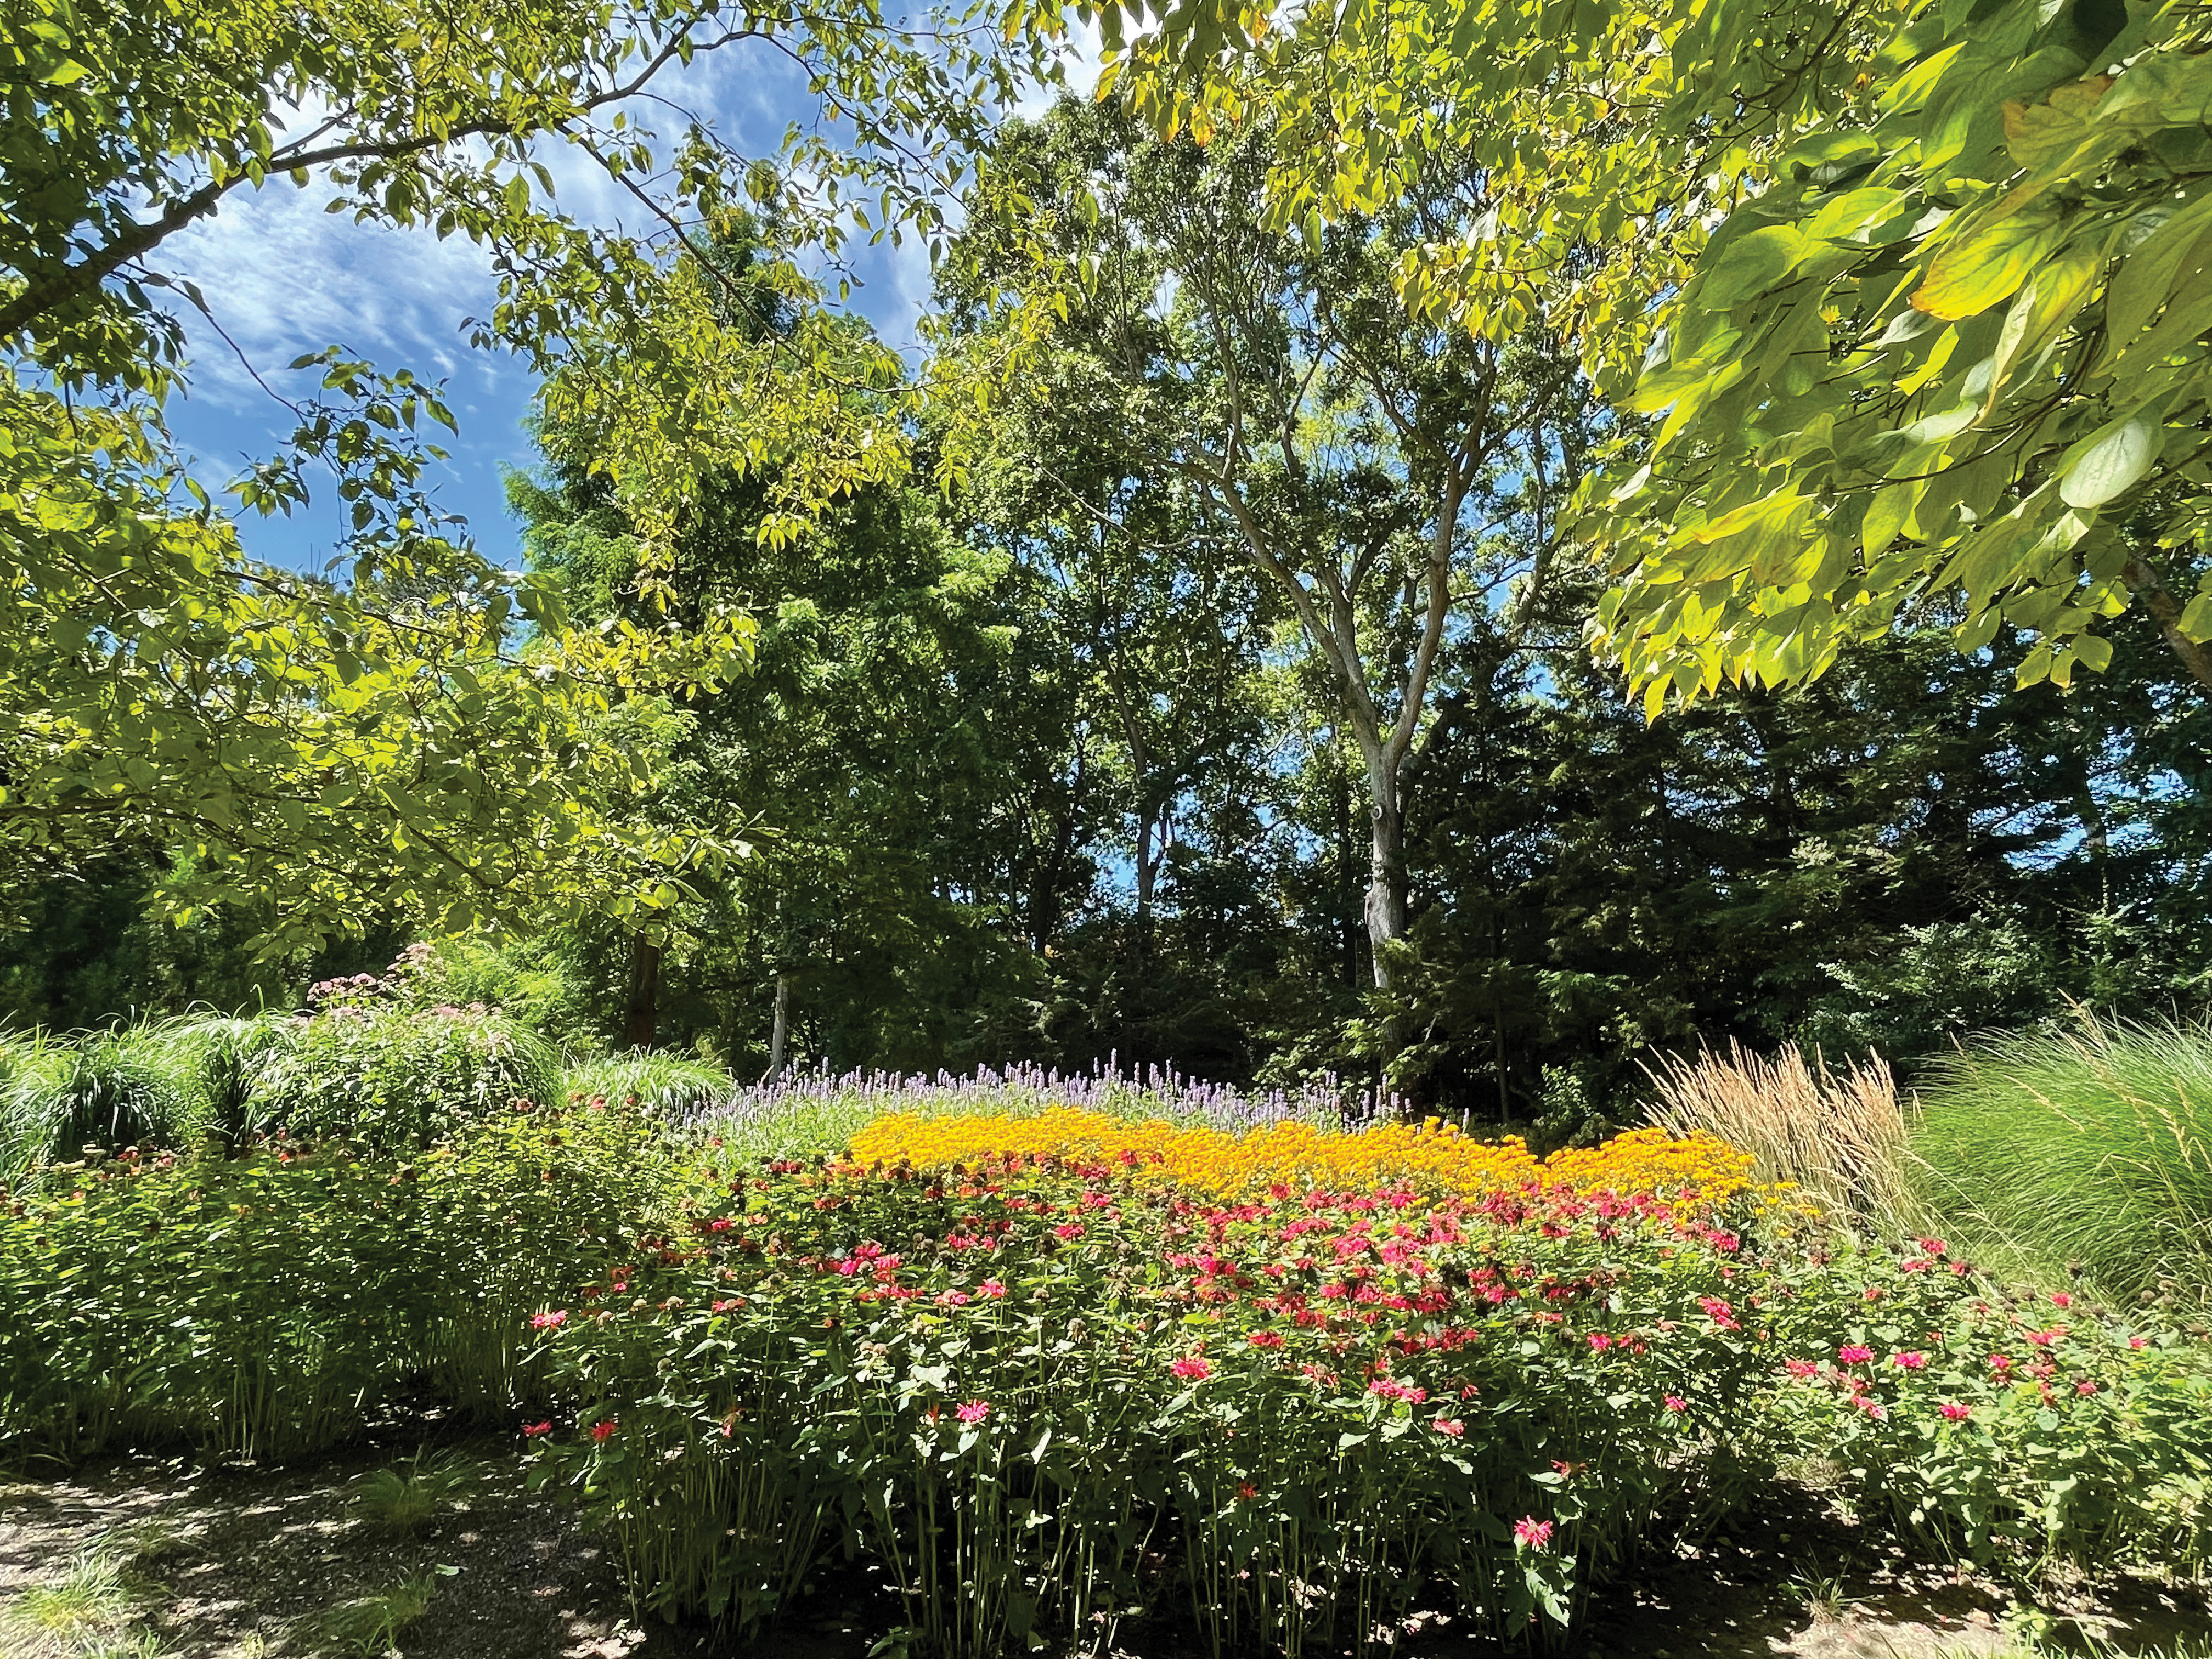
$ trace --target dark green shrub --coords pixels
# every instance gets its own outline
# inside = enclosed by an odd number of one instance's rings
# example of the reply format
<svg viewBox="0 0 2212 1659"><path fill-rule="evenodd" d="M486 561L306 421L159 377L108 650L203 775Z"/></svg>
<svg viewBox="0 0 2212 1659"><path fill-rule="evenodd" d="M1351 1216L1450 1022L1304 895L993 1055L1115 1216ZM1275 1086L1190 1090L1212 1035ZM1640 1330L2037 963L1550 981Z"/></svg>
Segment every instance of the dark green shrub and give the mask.
<svg viewBox="0 0 2212 1659"><path fill-rule="evenodd" d="M544 1105L556 1101L560 1089L559 1057L543 1037L502 1017L447 1008L414 1013L385 1007L341 1006L292 1023L283 1042L257 1065L246 1127L310 1139L343 1138L373 1148L396 1150L428 1146L521 1099Z"/></svg>

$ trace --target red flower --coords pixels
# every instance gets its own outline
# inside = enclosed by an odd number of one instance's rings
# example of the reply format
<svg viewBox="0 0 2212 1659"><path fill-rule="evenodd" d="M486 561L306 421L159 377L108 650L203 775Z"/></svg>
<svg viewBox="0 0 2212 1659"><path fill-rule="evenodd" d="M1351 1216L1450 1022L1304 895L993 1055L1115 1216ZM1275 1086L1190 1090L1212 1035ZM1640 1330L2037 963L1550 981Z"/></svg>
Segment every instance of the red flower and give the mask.
<svg viewBox="0 0 2212 1659"><path fill-rule="evenodd" d="M1269 1349L1279 1349L1284 1346L1284 1339L1279 1333L1270 1330L1261 1330L1251 1333L1248 1339L1249 1345L1256 1348Z"/></svg>
<svg viewBox="0 0 2212 1659"><path fill-rule="evenodd" d="M1965 1420L1972 1416L1971 1407L1954 1402L1944 1402L1940 1408L1941 1413L1947 1420L1956 1421Z"/></svg>
<svg viewBox="0 0 2212 1659"><path fill-rule="evenodd" d="M1240 1501L1248 1501L1256 1498L1257 1495L1256 1486L1251 1483L1241 1483L1237 1489L1237 1495Z"/></svg>
<svg viewBox="0 0 2212 1659"><path fill-rule="evenodd" d="M606 1419L595 1424L590 1431L594 1443L603 1443L613 1436L617 1431L618 1425L615 1419Z"/></svg>
<svg viewBox="0 0 2212 1659"><path fill-rule="evenodd" d="M972 1401L959 1406L957 1413L957 1420L963 1424L973 1424L981 1423L988 1416L991 1407L988 1401Z"/></svg>
<svg viewBox="0 0 2212 1659"><path fill-rule="evenodd" d="M1170 1367L1171 1372L1176 1377L1194 1381L1204 1381L1212 1375L1210 1364L1202 1358L1189 1357L1176 1359Z"/></svg>
<svg viewBox="0 0 2212 1659"><path fill-rule="evenodd" d="M2070 1307L2073 1299L2069 1294L2062 1291L2051 1294L2050 1300L2054 1306L2063 1309Z"/></svg>
<svg viewBox="0 0 2212 1659"><path fill-rule="evenodd" d="M1540 1521L1531 1517L1525 1517L1515 1524L1514 1535L1516 1547L1534 1549L1547 1547L1553 1534L1553 1523L1549 1521Z"/></svg>
<svg viewBox="0 0 2212 1659"><path fill-rule="evenodd" d="M1838 1360L1847 1364L1856 1364L1870 1361L1874 1357L1871 1349L1860 1346L1847 1346L1838 1349Z"/></svg>
<svg viewBox="0 0 2212 1659"><path fill-rule="evenodd" d="M523 1425L521 1431L526 1437L532 1437L550 1433L553 1426L550 1419L537 1424Z"/></svg>
<svg viewBox="0 0 2212 1659"><path fill-rule="evenodd" d="M1893 1355L1893 1364L1901 1369L1914 1370L1924 1369L1929 1357L1924 1352L1900 1352Z"/></svg>
<svg viewBox="0 0 2212 1659"><path fill-rule="evenodd" d="M1667 1409L1672 1412L1684 1412L1687 1410L1687 1402L1683 1397L1674 1395L1668 1395L1664 1397L1664 1404Z"/></svg>

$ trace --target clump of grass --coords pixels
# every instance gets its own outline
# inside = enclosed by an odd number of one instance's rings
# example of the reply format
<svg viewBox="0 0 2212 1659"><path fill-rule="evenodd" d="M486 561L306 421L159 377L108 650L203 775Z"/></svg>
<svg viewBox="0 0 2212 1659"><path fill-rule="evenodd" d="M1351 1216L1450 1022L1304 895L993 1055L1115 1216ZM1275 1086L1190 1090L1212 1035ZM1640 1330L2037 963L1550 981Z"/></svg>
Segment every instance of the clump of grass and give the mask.
<svg viewBox="0 0 2212 1659"><path fill-rule="evenodd" d="M1794 1183L1832 1217L1855 1218L1887 1232L1917 1230L1925 1218L1911 1178L1907 1117L1887 1065L1878 1057L1836 1071L1791 1044L1770 1060L1732 1044L1727 1055L1674 1056L1649 1071L1658 1097L1653 1118L1674 1133L1707 1133L1754 1157L1761 1182Z"/></svg>
<svg viewBox="0 0 2212 1659"><path fill-rule="evenodd" d="M405 1536L421 1529L468 1492L475 1483L475 1472L447 1453L426 1459L420 1450L406 1465L377 1470L357 1481L352 1498L353 1506L362 1516L388 1532Z"/></svg>
<svg viewBox="0 0 2212 1659"><path fill-rule="evenodd" d="M453 1576L457 1568L440 1566L406 1579L382 1591L339 1602L313 1622L313 1633L323 1642L361 1656L380 1655L392 1650L400 1634L423 1616L434 1599L439 1577Z"/></svg>
<svg viewBox="0 0 2212 1659"><path fill-rule="evenodd" d="M2212 1028L2173 1024L2105 1024L2087 1018L2074 1031L2008 1036L1937 1060L1920 1095L1922 1117L1913 1140L1928 1196L1991 1264L2045 1279L2077 1274L2109 1298L2212 1303Z"/></svg>
<svg viewBox="0 0 2212 1659"><path fill-rule="evenodd" d="M70 1659L158 1659L164 1648L158 1633L135 1624L149 1591L136 1569L176 1547L175 1534L158 1522L108 1533L76 1553L61 1576L27 1589L0 1611L0 1650L12 1656L70 1656Z"/></svg>
<svg viewBox="0 0 2212 1659"><path fill-rule="evenodd" d="M88 1033L68 1042L32 1037L12 1044L4 1085L0 1085L0 1173L16 1173L40 1163L74 1158L88 1145L111 1150L131 1145L167 1146L190 1132L196 1097L192 1080L154 1027Z"/></svg>
<svg viewBox="0 0 2212 1659"><path fill-rule="evenodd" d="M634 1097L640 1110L668 1120L689 1120L727 1104L737 1090L733 1079L720 1066L665 1054L634 1054L592 1060L568 1067L562 1079L564 1096L622 1103Z"/></svg>

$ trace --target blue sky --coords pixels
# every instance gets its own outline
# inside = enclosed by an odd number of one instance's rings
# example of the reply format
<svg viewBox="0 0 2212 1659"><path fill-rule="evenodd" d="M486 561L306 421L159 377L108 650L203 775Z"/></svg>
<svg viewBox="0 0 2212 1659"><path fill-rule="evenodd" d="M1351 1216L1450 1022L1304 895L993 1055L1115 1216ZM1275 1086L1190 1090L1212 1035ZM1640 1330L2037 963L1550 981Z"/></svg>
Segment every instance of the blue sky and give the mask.
<svg viewBox="0 0 2212 1659"><path fill-rule="evenodd" d="M280 180L228 201L217 215L164 244L163 268L198 284L234 346L198 317L185 313L192 365L189 393L169 407L170 426L201 480L215 487L240 473L247 459L271 454L289 435L292 419L240 362L289 396L308 392L307 377L287 377L283 366L302 354L336 343L384 368L443 380L460 429L436 488L446 508L465 515L483 553L498 564L519 562L517 528L504 509L502 471L535 460L523 426L534 380L515 360L470 349L463 321L489 312L495 290L485 256L468 240L362 225L324 211L326 192ZM671 70L655 88L746 155L773 155L790 122L816 116L801 75L789 59L756 43L738 43ZM930 282L925 250L884 244L848 251L860 284L851 301L891 344L908 349ZM240 530L251 555L296 568L317 568L337 552L343 538L339 502L328 491L289 519L245 518ZM550 145L543 152L562 208L587 223L621 224L627 203L583 160ZM680 131L684 118L660 103L635 112L665 136Z"/></svg>

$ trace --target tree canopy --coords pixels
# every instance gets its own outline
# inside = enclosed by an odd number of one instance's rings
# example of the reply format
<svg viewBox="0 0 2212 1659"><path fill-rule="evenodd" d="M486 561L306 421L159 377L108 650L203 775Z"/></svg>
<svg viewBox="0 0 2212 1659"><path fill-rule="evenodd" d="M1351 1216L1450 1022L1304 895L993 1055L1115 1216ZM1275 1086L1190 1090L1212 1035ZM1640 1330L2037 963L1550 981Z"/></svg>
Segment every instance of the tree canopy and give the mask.
<svg viewBox="0 0 2212 1659"><path fill-rule="evenodd" d="M736 465L775 476L777 500L762 532L787 538L827 500L904 465L880 403L862 396L884 367L823 361L823 340L739 319L701 241L739 204L769 196L817 240L837 234L863 189L878 222L926 231L942 177L915 159L983 121L1015 60L988 33L902 33L865 0L796 9L547 0L464 13L410 1L146 6L37 0L9 31L0 178L0 550L9 613L0 629L0 853L17 876L125 846L159 852L176 912L247 896L273 899L271 948L296 946L400 896L447 928L551 903L665 915L689 878L732 849L690 826L653 830L621 803L651 787L657 706L743 669L753 624L738 615L693 615L678 629L655 611L574 630L547 583L488 562L422 486L434 428L453 424L437 387L335 349L292 367L320 370L289 445L213 495L170 444L161 410L187 374L187 325L216 307L165 262L171 239L244 191L312 187L353 220L469 237L486 249L501 288L476 343L518 353L551 380L556 416L612 435L596 453L642 546L660 556L707 473ZM787 171L726 151L696 127L662 143L636 124L635 99L698 53L753 42L798 62L850 143L796 143ZM346 568L328 577L271 568L247 555L235 515L286 512L326 489L350 505ZM585 156L640 205L642 230L581 225L554 203L544 145Z"/></svg>
<svg viewBox="0 0 2212 1659"><path fill-rule="evenodd" d="M2139 604L2197 682L2212 686L2212 595L2200 550L2201 444L2212 297L2203 237L2205 25L2195 7L2100 0L1933 0L1778 6L1754 0L1307 9L1280 30L1263 8L1193 0L1106 12L1126 93L1164 124L1200 129L1264 108L1289 131L1273 179L1278 216L1312 225L1405 195L1425 157L1446 148L1510 183L1496 213L1403 261L1398 289L1416 313L1441 310L1480 335L1516 327L1552 273L1578 271L1553 309L1606 392L1656 422L1650 446L1594 487L1580 525L1613 574L1592 634L1657 708L1734 681L1782 685L1822 672L1845 639L1876 634L1937 594L1964 599L1954 638L1973 651L2008 624L2033 640L2017 671L2029 682L2110 662L2109 617Z"/></svg>

